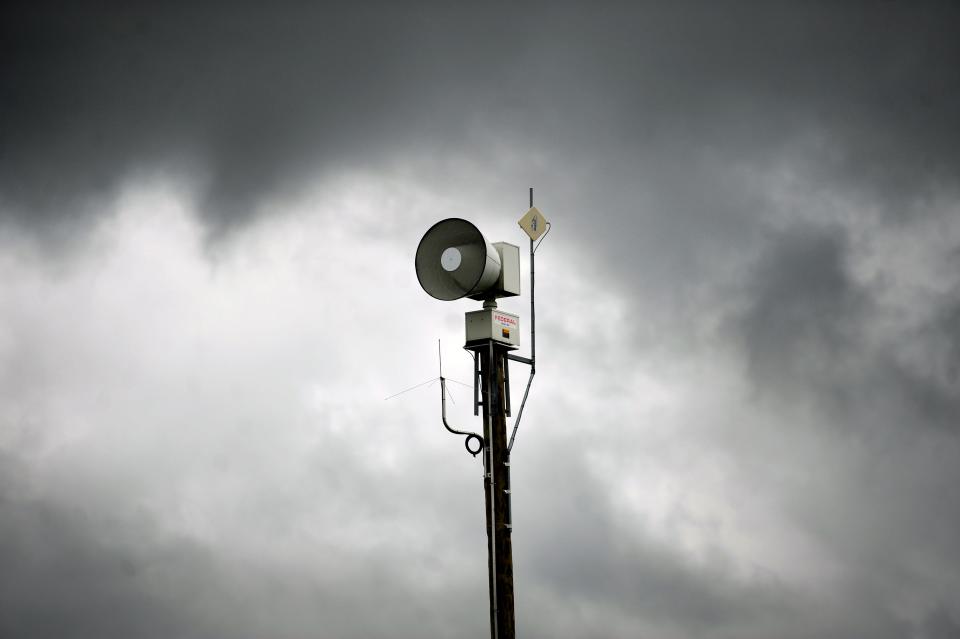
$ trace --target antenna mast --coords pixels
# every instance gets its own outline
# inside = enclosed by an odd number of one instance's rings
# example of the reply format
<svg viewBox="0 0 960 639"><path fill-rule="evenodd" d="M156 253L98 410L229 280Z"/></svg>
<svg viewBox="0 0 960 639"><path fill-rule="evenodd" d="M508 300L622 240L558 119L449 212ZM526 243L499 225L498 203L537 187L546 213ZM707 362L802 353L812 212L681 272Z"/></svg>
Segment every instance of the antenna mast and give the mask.
<svg viewBox="0 0 960 639"><path fill-rule="evenodd" d="M510 471L510 455L535 372L535 284L534 253L551 225L533 205L533 187L529 190L530 208L518 223L530 239L531 357L526 359L511 352L519 347L519 316L498 309L496 299L520 294L519 247L503 242L490 244L470 222L453 217L435 224L422 238L416 254L417 277L425 291L436 299L453 300L465 297L483 301L483 310L466 313L466 348L474 358L474 415L482 408L483 435L453 428L446 419L446 388L441 366L441 414L444 427L451 433L464 436L466 449L474 456L483 451L485 507L488 542L488 567L491 637L495 639L515 639L512 545L512 517ZM508 441L506 420L511 414L508 364L510 360L530 365L530 372L515 424Z"/></svg>

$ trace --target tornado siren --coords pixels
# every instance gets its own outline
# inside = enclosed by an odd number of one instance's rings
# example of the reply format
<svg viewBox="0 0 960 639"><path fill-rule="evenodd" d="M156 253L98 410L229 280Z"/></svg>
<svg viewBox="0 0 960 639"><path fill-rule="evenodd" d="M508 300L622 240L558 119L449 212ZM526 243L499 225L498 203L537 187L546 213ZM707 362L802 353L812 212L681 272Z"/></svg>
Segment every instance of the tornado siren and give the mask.
<svg viewBox="0 0 960 639"><path fill-rule="evenodd" d="M530 188L530 208L518 223L530 239L530 358L514 354L520 343L520 317L497 308L497 299L520 295L520 248L507 242L490 243L470 221L450 217L433 225L423 236L416 250L415 261L416 275L424 291L437 300L450 301L465 298L482 301L483 309L465 313L466 350L470 352L473 362L473 415L483 414L483 434L455 428L448 422L446 407L446 380L440 370L441 419L446 431L463 437L466 450L475 457L483 453L490 602L491 639L515 639L512 543L511 537L513 529L510 478L510 454L536 369L534 288L535 284L534 254L551 225L533 205L533 192ZM509 440L505 421L511 414L509 365L511 361L530 366L530 372Z"/></svg>
<svg viewBox="0 0 960 639"><path fill-rule="evenodd" d="M437 223L426 232L418 246L415 259L416 274L423 289L434 298L445 301L451 301L465 297L486 301L520 294L519 247L506 243L490 244L474 224L459 218L448 218Z"/></svg>

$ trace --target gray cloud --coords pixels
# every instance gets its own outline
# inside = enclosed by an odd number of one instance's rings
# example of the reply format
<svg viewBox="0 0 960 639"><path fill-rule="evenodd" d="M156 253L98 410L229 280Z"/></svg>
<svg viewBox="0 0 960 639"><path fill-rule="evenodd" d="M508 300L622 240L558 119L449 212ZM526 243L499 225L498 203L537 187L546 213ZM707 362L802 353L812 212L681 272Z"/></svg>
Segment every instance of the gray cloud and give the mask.
<svg viewBox="0 0 960 639"><path fill-rule="evenodd" d="M636 193L610 185L606 179L646 183L672 213L654 216L657 225L685 220L679 233L708 234L713 226L740 226L719 210L739 208L738 198L689 185L725 181L714 162L763 164L789 150L822 180L862 186L907 204L928 187L955 183L957 83L948 63L957 55L955 8L947 4L825 7L772 4L591 9L553 6L506 12L503 8L465 11L428 4L347 9L296 5L270 10L212 4L159 11L139 5L18 9L5 21L2 192L9 210L40 225L76 215L76 196L106 191L137 166L195 167L207 198L204 215L215 229L244 221L264 193L303 178L307 166L369 166L444 152L463 157L497 153L491 142L506 141L553 156L552 171L533 170L538 183L549 189L564 181L551 172L586 171L574 201L586 210L591 204L622 220L635 216Z"/></svg>
<svg viewBox="0 0 960 639"><path fill-rule="evenodd" d="M792 226L772 234L762 255L751 267L744 283L743 305L728 325L744 357L752 401L770 413L770 448L762 447L776 464L798 464L792 472L805 479L798 485L790 482L775 489L780 501L797 523L827 548L850 580L850 594L873 593L875 613L891 614L890 602L906 595L889 585L899 579L912 582L912 596L935 592L926 620L913 622L922 637L949 627L949 615L944 616L936 599L960 557L952 540L960 533L960 513L944 496L960 477L951 459L957 454L956 417L960 408L960 391L951 372L957 364L950 348L957 327L946 319L955 304L955 290L933 295L930 304L905 309L891 304L891 278L875 275L866 280L855 272L859 257L846 227ZM903 627L891 636L902 636L909 631ZM862 611L865 600L852 605Z"/></svg>
<svg viewBox="0 0 960 639"><path fill-rule="evenodd" d="M518 627L531 637L954 637L960 617L960 511L955 505L959 359L957 255L957 6L932 3L704 3L473 8L385 3L360 7L220 5L156 8L135 4L21 6L6 13L0 28L0 561L0 635L144 637L466 636L486 631L485 566L479 470L436 424L434 390L405 404L381 398L411 383L439 333L446 344L460 340L460 311L422 300L408 263L419 234L432 219L455 214L478 218L500 238L520 215L530 183L555 228L537 259L542 368L515 460ZM219 251L200 256L195 246L214 239Z"/></svg>
<svg viewBox="0 0 960 639"><path fill-rule="evenodd" d="M188 544L158 543L147 521L129 521L90 509L88 504L55 504L31 496L16 484L29 482L29 478L8 455L3 458L4 491L0 504L3 517L0 526L0 552L5 568L0 584L3 602L0 629L7 636L52 637L72 632L76 636L216 636L218 628L205 628L189 610L189 602L199 584L178 580L173 591L161 592L153 585L159 575L191 564L198 575L211 568L209 555ZM171 560L181 565L172 569Z"/></svg>
<svg viewBox="0 0 960 639"><path fill-rule="evenodd" d="M953 320L955 294L944 295L921 324L893 333L879 328L894 311L883 307L868 284L857 282L850 273L850 249L846 231L839 227L799 227L784 231L767 246L764 256L755 264L748 283L747 308L734 324L741 338L752 378L760 390L773 389L782 396L812 392L816 398L845 416L841 422L849 424L853 415L885 416L880 422L894 421L907 429L932 426L954 430L960 405L960 389L956 382L957 354L954 347L956 324ZM922 354L922 359L911 361L906 357L911 350Z"/></svg>
<svg viewBox="0 0 960 639"><path fill-rule="evenodd" d="M819 385L842 392L844 384L834 378L837 373L842 376L845 366L863 350L865 336L859 330L872 310L870 296L851 279L846 262L848 249L845 230L841 228L804 228L789 229L768 246L765 254L754 268L748 307L735 326L742 333L751 374L758 383L765 387L775 385L785 389L791 386L804 389Z"/></svg>
<svg viewBox="0 0 960 639"><path fill-rule="evenodd" d="M273 534L260 540L254 552L242 548L249 531L224 529L210 540L178 532L148 507L139 507L121 495L105 500L103 486L67 487L51 485L10 454L2 458L4 489L0 503L0 557L5 567L0 583L0 629L5 635L23 637L95 636L118 637L297 637L318 629L342 637L452 635L454 627L480 632L484 618L481 604L470 605L482 592L482 579L474 585L461 578L461 564L443 546L458 523L443 531L435 525L423 535L421 545L405 546L410 539L397 523L399 507L409 510L426 487L421 483L388 483L342 464L344 450L326 447L312 458L322 460L315 470L307 470L321 514L310 553L292 557L277 544L303 543L290 533L299 518L276 504L257 503L257 495L234 505L256 511L244 526L266 526ZM362 550L346 540L324 539L324 529L352 526ZM360 510L345 507L361 493L376 503L358 503ZM283 501L275 486L270 501ZM334 462L338 481L329 481ZM364 486L362 481L379 480L378 486ZM482 562L478 559L475 572L482 575Z"/></svg>
<svg viewBox="0 0 960 639"><path fill-rule="evenodd" d="M553 636L559 632L578 636L615 637L626 633L677 634L690 637L895 637L908 636L917 626L891 608L882 583L873 583L875 567L844 559L843 580L824 591L803 587L770 570L747 570L718 544L701 558L685 554L672 539L658 539L642 526L629 523L624 506L611 496L616 492L573 451L580 444L551 438L561 449L538 450L535 454L566 462L564 467L532 477L526 489L539 497L523 502L528 541L520 547L518 566L529 590L548 589L553 608L539 603L520 609L536 613L528 622L531 636ZM562 490L557 489L559 475L577 478ZM776 486L777 495L791 499L786 486ZM594 620L602 618L606 622L598 627Z"/></svg>
<svg viewBox="0 0 960 639"><path fill-rule="evenodd" d="M130 170L155 164L178 172L195 166L205 197L204 215L215 230L248 220L261 195L301 177L311 165L336 167L371 164L389 150L423 150L422 137L434 143L451 135L472 116L462 108L491 86L516 45L503 49L486 42L491 36L507 45L521 28L502 23L488 13L476 15L465 25L449 10L382 6L357 9L296 5L273 9L208 4L157 11L139 5L106 6L99 9L60 7L55 11L25 7L6 20L4 84L2 191L10 207L31 218L45 213L39 224L74 215L75 197L107 191ZM461 48L470 62L465 69L439 53Z"/></svg>

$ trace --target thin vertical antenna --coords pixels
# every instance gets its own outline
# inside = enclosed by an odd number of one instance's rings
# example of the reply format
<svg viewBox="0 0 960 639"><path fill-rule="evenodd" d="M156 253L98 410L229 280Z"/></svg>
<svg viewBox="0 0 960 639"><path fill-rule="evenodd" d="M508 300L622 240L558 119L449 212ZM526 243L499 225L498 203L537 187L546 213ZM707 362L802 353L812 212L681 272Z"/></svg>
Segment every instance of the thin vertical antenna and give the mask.
<svg viewBox="0 0 960 639"><path fill-rule="evenodd" d="M442 358L441 345L441 341L442 340L438 339L438 353L439 369L439 373L441 379L442 377Z"/></svg>
<svg viewBox="0 0 960 639"><path fill-rule="evenodd" d="M531 314L531 372L535 374L535 316L534 295L535 291L534 266L534 255L535 249L532 237L530 240L530 288L531 292L530 296ZM530 187L529 194L530 208L533 208L533 187ZM513 437L511 437L511 447Z"/></svg>
<svg viewBox="0 0 960 639"><path fill-rule="evenodd" d="M531 237L530 242L530 301L531 341L530 372L525 390L509 441L507 447L507 452L508 456L512 449L529 392L531 384L536 372L535 337L535 245L534 241ZM529 196L530 208L533 208L533 187L529 188Z"/></svg>

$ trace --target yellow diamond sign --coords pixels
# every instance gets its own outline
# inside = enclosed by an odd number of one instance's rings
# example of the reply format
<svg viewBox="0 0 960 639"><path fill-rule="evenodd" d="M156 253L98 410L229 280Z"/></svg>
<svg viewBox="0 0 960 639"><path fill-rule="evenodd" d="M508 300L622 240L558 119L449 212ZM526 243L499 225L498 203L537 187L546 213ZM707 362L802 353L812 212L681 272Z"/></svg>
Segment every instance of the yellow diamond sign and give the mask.
<svg viewBox="0 0 960 639"><path fill-rule="evenodd" d="M535 207L531 207L527 212L518 222L519 225L533 241L537 240L545 231L548 223L541 212Z"/></svg>

